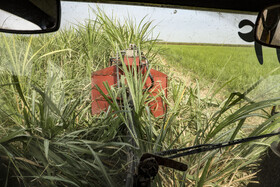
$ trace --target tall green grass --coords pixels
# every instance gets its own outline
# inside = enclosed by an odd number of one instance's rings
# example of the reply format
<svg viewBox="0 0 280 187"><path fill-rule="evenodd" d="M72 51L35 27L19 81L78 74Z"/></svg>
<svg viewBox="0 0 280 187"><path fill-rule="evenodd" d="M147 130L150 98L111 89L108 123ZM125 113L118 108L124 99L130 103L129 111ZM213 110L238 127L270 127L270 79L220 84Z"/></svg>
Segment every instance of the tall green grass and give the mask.
<svg viewBox="0 0 280 187"><path fill-rule="evenodd" d="M105 118L100 121L91 117L90 110L90 72L98 66L100 62L96 63L94 68L86 69L88 65L83 63L87 57L82 50L78 51L75 44L77 33L73 31L65 31L58 35L52 35L33 38L2 36L4 40L3 47L7 53L2 56L1 89L3 93L1 97L1 154L1 161L5 166L6 171L0 185L10 185L10 181L18 180L18 185L31 186L66 186L113 185L112 175L122 167L115 167L118 163L112 163L103 164L113 155L121 154L119 150L127 144L118 141L114 141L115 133L107 133L108 125ZM73 41L61 46L57 46L60 40L66 39Z"/></svg>
<svg viewBox="0 0 280 187"><path fill-rule="evenodd" d="M109 59L115 52L116 44L110 43L108 34L113 28L104 27L101 18L107 18L100 12L98 19L68 30L64 30L57 34L44 35L32 37L2 35L1 50L6 53L1 53L1 88L3 93L1 97L1 155L6 171L1 179L1 185L9 185L14 176L20 184L35 186L41 185L48 186L67 185L82 186L105 186L120 185L124 182L118 178L126 172L125 157L126 147L132 147L122 139L121 128L121 120L109 112L98 117L92 117L90 111L91 73L108 65ZM148 36L151 28L149 21L135 31L131 21L123 27L118 26L113 31L121 29L132 37L127 43L137 43L139 47L153 55L151 45L155 45L155 40L149 41Z"/></svg>
<svg viewBox="0 0 280 187"><path fill-rule="evenodd" d="M93 20L84 25L54 34L33 37L13 36L2 35L0 44L1 54L1 67L0 82L1 86L0 107L0 149L1 173L0 184L4 186L12 185L12 182L26 186L123 186L130 165L127 161L128 152L132 150L139 159L144 152L153 153L173 148L178 148L205 143L216 143L249 136L258 135L277 129L279 113L272 118L266 109L279 103L279 98L257 101L252 100L249 96L253 88L243 93L235 92L223 101L211 97L201 97L199 84L189 87L172 77L169 78L168 97L161 95L168 106L168 110L163 118L154 118L147 105L152 99L147 92L143 90L143 81L147 79L147 75L138 74L125 66L121 67L125 73L121 78L121 88L106 86L109 96L104 95L110 104L109 110L97 116L92 116L90 112L91 73L106 66L110 56L118 53L130 43L134 43L143 52L157 64L156 60L159 50L155 47L156 39L151 38L152 28L150 22L141 21L141 25L136 25L129 19L123 25L117 20L111 19L100 10L97 10L97 20ZM156 186L202 186L206 185L215 186L229 185L238 186L249 182L254 173L251 169L258 157L268 146L273 139L268 139L241 145L182 158L179 160L189 165L189 170L184 173L162 168L152 184ZM118 96L123 98L123 105L119 106L117 100ZM256 123L247 122L257 117ZM135 144L131 143L130 137L134 138ZM165 72L170 73L168 69L162 68Z"/></svg>

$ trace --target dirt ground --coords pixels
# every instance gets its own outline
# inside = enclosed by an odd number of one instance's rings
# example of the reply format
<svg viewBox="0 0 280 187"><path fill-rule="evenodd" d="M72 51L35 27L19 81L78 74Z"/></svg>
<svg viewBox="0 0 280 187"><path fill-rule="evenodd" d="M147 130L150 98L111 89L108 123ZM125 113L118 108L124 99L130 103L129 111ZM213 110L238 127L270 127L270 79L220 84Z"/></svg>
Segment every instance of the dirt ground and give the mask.
<svg viewBox="0 0 280 187"><path fill-rule="evenodd" d="M280 187L280 157L273 153L270 148L268 148L267 153L267 154L263 156L261 161L260 161L258 170L260 170L257 175L255 179L255 181L257 181L260 183L258 184L250 184L246 187Z"/></svg>

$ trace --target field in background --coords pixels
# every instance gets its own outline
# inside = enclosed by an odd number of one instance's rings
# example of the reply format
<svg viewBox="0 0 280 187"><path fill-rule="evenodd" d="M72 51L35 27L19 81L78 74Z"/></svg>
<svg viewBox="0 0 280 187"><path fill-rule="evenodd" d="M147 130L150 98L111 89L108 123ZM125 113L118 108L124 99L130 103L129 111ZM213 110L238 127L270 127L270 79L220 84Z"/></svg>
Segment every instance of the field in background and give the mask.
<svg viewBox="0 0 280 187"><path fill-rule="evenodd" d="M231 80L233 80L225 86L229 92L236 91L243 91L262 77L268 76L270 72L280 67L277 57L275 49L263 48L264 54L264 64L260 65L257 59L254 48L249 46L241 46L203 45L168 45L161 44L165 49L163 53L166 63L174 67L179 71L186 75L192 72L192 78L198 79L201 82L207 84L217 81L219 87ZM280 70L276 70L273 74L279 74Z"/></svg>

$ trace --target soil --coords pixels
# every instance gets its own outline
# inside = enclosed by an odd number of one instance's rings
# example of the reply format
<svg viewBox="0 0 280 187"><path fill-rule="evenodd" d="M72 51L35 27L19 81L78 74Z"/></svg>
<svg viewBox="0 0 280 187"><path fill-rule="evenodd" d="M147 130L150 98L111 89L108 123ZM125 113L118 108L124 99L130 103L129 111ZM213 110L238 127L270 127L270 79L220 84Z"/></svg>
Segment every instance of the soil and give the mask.
<svg viewBox="0 0 280 187"><path fill-rule="evenodd" d="M280 187L280 157L279 157L275 154L273 152L269 147L267 151L267 152L262 158L259 164L258 163L258 168L259 172L257 174L255 179L254 180L259 183L258 184L254 183L250 183L247 187Z"/></svg>
<svg viewBox="0 0 280 187"><path fill-rule="evenodd" d="M10 171L8 178L7 177L7 171L8 163L0 157L0 186L2 187L2 186L4 187L6 183L7 182L8 186L9 187L20 187L22 186L20 182L16 179L18 178L12 176L13 171L12 170L11 168ZM7 179L7 181L5 180Z"/></svg>

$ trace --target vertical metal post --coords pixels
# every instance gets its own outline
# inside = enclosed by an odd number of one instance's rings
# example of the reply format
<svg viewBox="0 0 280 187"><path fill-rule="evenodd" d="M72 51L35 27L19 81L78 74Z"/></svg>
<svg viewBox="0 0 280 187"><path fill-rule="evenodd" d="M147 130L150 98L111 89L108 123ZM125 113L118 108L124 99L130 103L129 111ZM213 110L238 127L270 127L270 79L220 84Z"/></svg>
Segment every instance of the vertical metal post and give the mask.
<svg viewBox="0 0 280 187"><path fill-rule="evenodd" d="M128 150L128 154L127 163L130 165L129 168L126 179L126 187L133 187L135 180L134 182L135 169L137 165L136 156L135 156L133 148L130 147ZM130 103L132 116L132 121L129 120L129 128L132 129L133 129L134 123L134 108L133 103ZM129 133L129 142L134 148L136 145L136 143L133 137ZM127 97L130 98L132 97ZM128 101L131 102L133 101Z"/></svg>
<svg viewBox="0 0 280 187"><path fill-rule="evenodd" d="M116 66L117 80L117 87L120 88L120 84L119 73L119 61L118 63L119 59L119 56L117 52L116 61L117 61Z"/></svg>

